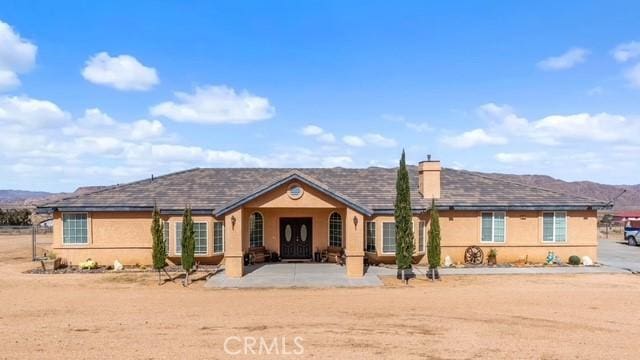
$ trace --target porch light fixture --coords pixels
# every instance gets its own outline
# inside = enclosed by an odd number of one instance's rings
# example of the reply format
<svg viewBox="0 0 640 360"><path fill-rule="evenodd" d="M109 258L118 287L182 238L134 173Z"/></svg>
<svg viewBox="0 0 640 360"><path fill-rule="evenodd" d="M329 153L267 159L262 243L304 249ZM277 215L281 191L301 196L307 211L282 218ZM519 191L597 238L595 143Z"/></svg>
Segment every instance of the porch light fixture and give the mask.
<svg viewBox="0 0 640 360"><path fill-rule="evenodd" d="M232 228L234 228L236 223L236 219L234 215L233 216L232 214L231 219Z"/></svg>
<svg viewBox="0 0 640 360"><path fill-rule="evenodd" d="M354 214L353 218L353 222L356 228L357 228L358 223L358 219Z"/></svg>

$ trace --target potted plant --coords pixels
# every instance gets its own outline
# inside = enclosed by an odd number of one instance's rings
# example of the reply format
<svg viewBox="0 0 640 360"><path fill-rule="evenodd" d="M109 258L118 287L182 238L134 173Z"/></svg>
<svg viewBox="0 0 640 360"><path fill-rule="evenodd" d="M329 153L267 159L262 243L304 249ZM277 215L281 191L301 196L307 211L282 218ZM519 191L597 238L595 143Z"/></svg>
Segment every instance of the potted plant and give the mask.
<svg viewBox="0 0 640 360"><path fill-rule="evenodd" d="M55 270L59 268L61 264L61 259L57 257L57 256L54 252L50 252L45 254L45 259L41 260L41 262L42 266L45 271L51 271Z"/></svg>
<svg viewBox="0 0 640 360"><path fill-rule="evenodd" d="M488 254L487 259L487 264L492 266L497 264L497 253L496 249L491 249Z"/></svg>

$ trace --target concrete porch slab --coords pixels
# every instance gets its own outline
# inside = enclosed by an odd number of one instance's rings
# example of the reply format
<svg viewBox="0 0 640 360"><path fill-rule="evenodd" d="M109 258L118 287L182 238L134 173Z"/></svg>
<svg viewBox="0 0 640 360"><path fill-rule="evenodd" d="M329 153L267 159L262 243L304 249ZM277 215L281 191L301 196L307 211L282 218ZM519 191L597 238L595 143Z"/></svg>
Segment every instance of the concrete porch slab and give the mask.
<svg viewBox="0 0 640 360"><path fill-rule="evenodd" d="M375 287L384 285L375 272L367 272L362 278L354 279L346 277L346 268L335 264L301 263L267 263L245 267L246 275L241 278L229 278L223 271L210 278L206 283L204 287L213 288L322 288L345 287Z"/></svg>

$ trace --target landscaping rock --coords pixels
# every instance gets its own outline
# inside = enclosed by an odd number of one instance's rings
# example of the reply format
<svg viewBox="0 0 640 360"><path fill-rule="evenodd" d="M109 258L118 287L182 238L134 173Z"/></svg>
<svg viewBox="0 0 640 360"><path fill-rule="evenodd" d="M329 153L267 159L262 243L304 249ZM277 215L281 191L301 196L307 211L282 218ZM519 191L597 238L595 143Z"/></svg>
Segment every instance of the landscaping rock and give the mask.
<svg viewBox="0 0 640 360"><path fill-rule="evenodd" d="M114 270L117 271L122 271L124 268L123 264L116 259L114 262L113 267Z"/></svg>
<svg viewBox="0 0 640 360"><path fill-rule="evenodd" d="M451 267L453 264L452 260L450 256L446 256L444 262L444 266L447 267Z"/></svg>
<svg viewBox="0 0 640 360"><path fill-rule="evenodd" d="M583 256L582 258L582 262L584 266L593 266L594 264L593 260L588 256Z"/></svg>

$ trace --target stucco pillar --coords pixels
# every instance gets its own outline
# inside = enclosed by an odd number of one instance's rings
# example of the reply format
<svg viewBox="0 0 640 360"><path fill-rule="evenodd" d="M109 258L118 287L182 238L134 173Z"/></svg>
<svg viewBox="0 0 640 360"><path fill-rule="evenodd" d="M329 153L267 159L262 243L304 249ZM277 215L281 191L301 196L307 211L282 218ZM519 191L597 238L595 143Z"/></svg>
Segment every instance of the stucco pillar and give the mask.
<svg viewBox="0 0 640 360"><path fill-rule="evenodd" d="M353 278L358 278L364 276L364 219L363 215L351 209L347 208L345 222L345 233L346 243L345 250L346 260L347 276Z"/></svg>
<svg viewBox="0 0 640 360"><path fill-rule="evenodd" d="M243 218L242 209L240 208L230 213L225 216L225 250L224 254L225 258L225 272L227 276L236 278L244 276L244 271L242 241Z"/></svg>

